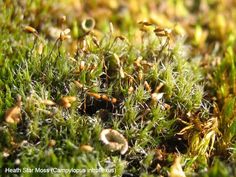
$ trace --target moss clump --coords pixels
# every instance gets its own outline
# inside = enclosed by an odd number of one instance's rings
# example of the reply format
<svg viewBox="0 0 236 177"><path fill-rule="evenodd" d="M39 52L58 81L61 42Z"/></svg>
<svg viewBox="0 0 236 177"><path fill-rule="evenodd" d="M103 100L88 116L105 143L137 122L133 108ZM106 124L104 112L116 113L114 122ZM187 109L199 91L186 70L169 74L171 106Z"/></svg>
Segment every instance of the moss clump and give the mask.
<svg viewBox="0 0 236 177"><path fill-rule="evenodd" d="M169 1L165 5L170 9L169 14L164 15L157 13L158 18L152 12L149 17L146 12L150 8L157 11L151 4L145 2L143 8L134 8L135 1L129 2L127 6L111 1L111 3L95 3L86 2L83 6L79 6L80 2L70 9L65 9L66 17L61 14L63 4L69 4L61 1L57 7L52 1L2 1L0 6L0 132L2 136L0 143L0 168L46 168L53 167L69 169L80 169L87 176L98 175L90 169L101 170L101 176L118 176L135 175L139 176L152 175L166 175L173 174L177 170L183 174L189 175L216 176L216 172L225 176L234 174L233 167L235 163L235 60L234 52L235 36L232 30L234 23L227 31L225 19L222 14L226 13L227 6L218 9L218 23L207 25L200 15L195 14L194 25L186 23L182 18L187 18L191 8L201 12L200 4L194 3L189 6L179 1ZM121 154L118 150L122 147L113 147L115 143L111 141L110 149L117 150L113 153L100 140L100 133L105 129L114 129L122 138L122 143L128 141L128 150ZM90 7L96 11L101 8L118 13L114 15L108 15L108 19L114 22L115 29L112 24L104 24L98 17L88 18L92 24L91 28L83 29L84 17L92 15L87 13L86 7ZM12 121L6 121L6 111L17 107L17 122ZM203 14L215 14L211 6L221 6L211 2L204 4L211 9ZM150 22L142 21L136 24L139 11L145 20L146 15ZM84 9L77 20L73 15L77 8ZM172 23L174 14L177 18L178 23L175 27ZM175 14L175 7L181 8L183 13ZM165 27L156 19L162 19L170 29ZM16 103L17 96L21 94L21 105ZM185 34L188 38L183 38L178 34ZM229 34L227 42L224 38ZM180 162L184 162L182 170ZM25 176L32 174L20 173ZM218 39L223 44L217 44ZM219 62L216 58L223 58ZM220 170L226 166L227 170ZM106 12L100 11L101 15ZM53 175L48 172L47 176Z"/></svg>

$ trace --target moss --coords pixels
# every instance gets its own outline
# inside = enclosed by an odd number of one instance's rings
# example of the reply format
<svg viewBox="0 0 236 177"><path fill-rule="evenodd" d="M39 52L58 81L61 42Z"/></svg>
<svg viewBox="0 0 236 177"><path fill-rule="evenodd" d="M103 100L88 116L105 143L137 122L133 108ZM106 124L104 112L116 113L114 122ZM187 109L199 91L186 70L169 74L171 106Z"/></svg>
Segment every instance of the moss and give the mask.
<svg viewBox="0 0 236 177"><path fill-rule="evenodd" d="M182 155L183 170L191 176L197 173L204 176L214 176L219 173L223 176L229 176L234 174L233 167L235 160L235 36L233 29L234 23L225 21L223 14L227 14L227 4L216 2L203 2L191 5L176 1L160 2L153 6L154 1L144 2L142 7L133 8L133 1L126 4L101 2L97 3L87 2L82 6L81 2L66 2L60 1L58 6L51 1L13 1L0 1L0 132L2 136L0 147L0 167L3 169L7 167L50 168L48 167L84 169L112 169L113 176L132 175L143 176L162 175L167 176L177 154ZM99 140L100 132L106 128L112 128L122 133L129 143L129 149L127 153L121 156L118 152L110 152ZM13 107L18 94L22 96L21 121L17 124L10 124L5 121L5 113L7 109ZM150 15L149 22L135 23L140 18L145 19L148 11L158 12L157 8L162 4L169 8L168 14L156 14L169 24L168 28ZM96 24L95 28L84 32L81 26L82 16L94 16ZM210 15L220 12L218 16L220 20L214 25L203 20L201 15L196 15L198 11ZM89 7L97 14L116 12L112 15L108 15L104 21L87 11ZM191 9L196 7L194 25L187 23L182 19L189 19ZM174 16L187 38L181 37L180 32L172 24ZM75 101L70 102L66 107L61 101L64 96L72 96ZM82 152L80 146L86 144L94 148L92 152ZM27 24L34 27L36 32L27 33L24 29ZM50 34L50 30L55 30L60 33L56 38ZM66 21L60 21L63 11L67 16ZM112 175L107 171L103 171L100 176L107 176ZM113 21L114 29L111 25L109 30L108 20ZM76 14L76 8L82 8L81 14ZM67 28L72 30L72 39L67 32ZM183 13L178 14L175 8L181 8ZM88 172L86 176L94 176L96 173ZM218 11L212 10L212 6L218 6ZM208 11L202 9L204 5L209 8ZM25 176L30 176L34 174L21 173ZM235 18L230 13L230 21ZM47 104L45 100L50 101L51 105ZM224 27L229 24L229 30Z"/></svg>

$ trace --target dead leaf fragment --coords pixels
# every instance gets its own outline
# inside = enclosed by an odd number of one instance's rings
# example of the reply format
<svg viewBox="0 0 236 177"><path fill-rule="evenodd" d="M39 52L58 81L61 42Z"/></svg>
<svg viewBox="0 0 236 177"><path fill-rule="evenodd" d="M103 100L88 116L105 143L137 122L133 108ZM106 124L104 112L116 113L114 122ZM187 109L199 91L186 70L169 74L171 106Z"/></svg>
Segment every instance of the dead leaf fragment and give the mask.
<svg viewBox="0 0 236 177"><path fill-rule="evenodd" d="M62 31L61 29L54 27L50 27L48 30L48 35L53 39L58 39L59 38Z"/></svg>
<svg viewBox="0 0 236 177"><path fill-rule="evenodd" d="M124 136L117 131L112 129L104 129L100 134L100 139L106 146L110 151L120 151L120 152L122 155L126 153L128 149L128 143Z"/></svg>
<svg viewBox="0 0 236 177"><path fill-rule="evenodd" d="M151 95L151 99L154 101L158 101L162 99L164 94L165 93L152 93Z"/></svg>
<svg viewBox="0 0 236 177"><path fill-rule="evenodd" d="M171 166L170 171L170 177L186 177L186 176L183 170L180 161L181 163L181 158L179 155L175 160L173 165Z"/></svg>
<svg viewBox="0 0 236 177"><path fill-rule="evenodd" d="M16 123L16 124L20 122L21 118L21 114L20 111L21 111L20 107L16 106L12 108L10 108L8 109L5 114L5 120L7 123L11 123L12 124Z"/></svg>
<svg viewBox="0 0 236 177"><path fill-rule="evenodd" d="M22 104L21 100L21 96L18 96L16 106L13 107L6 110L5 117L5 121L8 123L15 124L16 122L16 124L20 122L21 118L21 104Z"/></svg>
<svg viewBox="0 0 236 177"><path fill-rule="evenodd" d="M68 27L67 29L66 29L60 33L60 35L59 39L62 41L66 40L71 38L70 34L69 36L70 30Z"/></svg>
<svg viewBox="0 0 236 177"><path fill-rule="evenodd" d="M128 89L128 94L132 94L134 90L134 87L130 86Z"/></svg>

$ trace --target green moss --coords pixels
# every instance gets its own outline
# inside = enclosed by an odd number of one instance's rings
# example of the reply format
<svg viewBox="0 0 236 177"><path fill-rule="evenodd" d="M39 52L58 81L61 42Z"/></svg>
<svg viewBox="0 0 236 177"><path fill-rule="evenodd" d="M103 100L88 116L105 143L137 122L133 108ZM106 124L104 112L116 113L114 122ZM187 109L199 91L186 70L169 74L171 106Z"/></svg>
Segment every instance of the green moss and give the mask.
<svg viewBox="0 0 236 177"><path fill-rule="evenodd" d="M58 15L61 9L57 10L53 1L28 1L24 2L12 1L0 1L0 132L1 136L0 147L0 168L16 167L15 161L19 158L21 168L50 167L87 169L116 169L112 175L121 176L129 173L142 176L168 175L169 168L175 159L176 154L182 154L184 163L184 171L191 176L196 173L203 176L215 176L219 173L223 176L229 176L235 172L230 168L235 162L235 92L235 35L232 31L224 29L224 17L220 14L221 21L216 25L206 25L200 16L192 29L198 28L194 35L190 33L187 39L179 37L174 30L170 35L159 36L153 31L158 25L152 16L153 24L146 26L148 30L140 32L135 22L135 8L131 6L109 7L119 14L108 18L112 18L115 27L120 26L112 33L105 21L98 23L98 29L104 26L101 33L93 31L85 35L80 24L81 20L74 17L68 17L68 21L61 24ZM123 155L107 150L99 139L100 133L104 128L112 128L122 133L128 141L129 149L127 153ZM19 124L12 125L6 122L4 115L8 108L14 107L18 93L22 98L21 119ZM67 28L72 29L72 39L67 40L55 39L49 34L50 27L55 27L63 30ZM188 5L183 2L170 0L167 4L171 11L177 7L185 10L176 17L188 18L189 13ZM60 99L65 96L74 96L77 100L72 103L70 108L64 108ZM24 30L24 25L30 25L36 28L39 33L35 35ZM201 43L199 32L213 30L204 40L207 44ZM87 143L94 148L92 152L84 152L79 147ZM43 100L51 100L56 103L52 106L44 105ZM146 3L141 10L146 17L149 7ZM97 8L92 2L86 2L84 6ZM221 61L214 65L214 57L221 57ZM100 176L110 176L109 172L103 171ZM217 40L223 41L219 48L217 50ZM50 146L50 140L55 140L56 144ZM32 176L32 174L22 173L22 176ZM204 4L210 8L213 2ZM194 50L186 44L194 44ZM229 31L228 40L223 39ZM86 176L94 176L94 173L87 173ZM38 51L43 45L43 52ZM201 58L200 63L194 60ZM223 160L217 160L219 155ZM162 168L157 170L158 164ZM212 57L207 58L206 53ZM99 95L94 97L91 93ZM215 13L210 9L209 13ZM155 94L161 97L156 98Z"/></svg>

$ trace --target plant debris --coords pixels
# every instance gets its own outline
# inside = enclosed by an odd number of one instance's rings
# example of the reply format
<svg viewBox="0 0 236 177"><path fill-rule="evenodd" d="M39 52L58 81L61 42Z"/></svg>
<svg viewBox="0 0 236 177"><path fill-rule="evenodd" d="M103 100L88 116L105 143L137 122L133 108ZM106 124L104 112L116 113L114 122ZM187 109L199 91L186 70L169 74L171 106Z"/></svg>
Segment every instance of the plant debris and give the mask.
<svg viewBox="0 0 236 177"><path fill-rule="evenodd" d="M180 161L181 163L181 157L179 156L180 157L176 157L173 165L171 166L170 171L170 177L186 177L186 176L183 170Z"/></svg>
<svg viewBox="0 0 236 177"><path fill-rule="evenodd" d="M7 123L14 124L18 124L21 120L21 104L22 104L21 100L21 96L18 96L16 106L13 107L6 110L5 115L5 120Z"/></svg>
<svg viewBox="0 0 236 177"><path fill-rule="evenodd" d="M104 129L100 134L100 139L106 146L110 151L120 151L120 152L122 155L126 153L128 149L128 143L127 141L122 134L121 135L118 131L110 129Z"/></svg>

